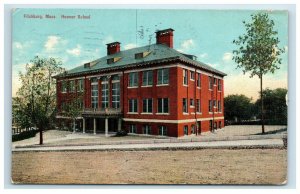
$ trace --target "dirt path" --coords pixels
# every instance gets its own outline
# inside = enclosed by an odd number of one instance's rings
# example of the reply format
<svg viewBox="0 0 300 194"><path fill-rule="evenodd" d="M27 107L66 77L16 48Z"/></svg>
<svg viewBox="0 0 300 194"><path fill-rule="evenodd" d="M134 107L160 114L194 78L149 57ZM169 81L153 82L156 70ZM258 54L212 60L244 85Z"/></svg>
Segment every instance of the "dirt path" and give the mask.
<svg viewBox="0 0 300 194"><path fill-rule="evenodd" d="M187 184L281 184L286 180L287 172L286 150L276 149L264 149L236 150L204 149L206 150L174 151L126 151L104 152L95 151L83 152L27 152L13 153L12 158L12 180L16 183L83 184Z"/></svg>

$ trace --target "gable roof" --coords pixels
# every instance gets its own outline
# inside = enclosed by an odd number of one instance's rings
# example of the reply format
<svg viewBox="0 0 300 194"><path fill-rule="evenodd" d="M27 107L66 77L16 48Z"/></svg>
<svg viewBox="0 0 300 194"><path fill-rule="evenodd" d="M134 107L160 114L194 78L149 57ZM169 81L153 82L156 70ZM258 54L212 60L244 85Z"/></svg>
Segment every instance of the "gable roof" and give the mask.
<svg viewBox="0 0 300 194"><path fill-rule="evenodd" d="M189 55L184 54L174 49L162 44L151 44L151 45L140 47L135 48L118 52L114 54L105 56L89 63L92 65L89 67L85 67L85 65L82 65L67 71L63 75L61 74L54 77L69 76L81 75L83 74L100 72L109 70L120 69L138 66L156 64L154 63L168 62L179 61L193 65L199 67L199 68L210 72L215 73L221 76L226 76L226 74L209 66L209 65L203 63L192 59L188 57ZM141 58L135 58L135 54L143 52L149 52L148 56ZM108 65L107 60L112 58L120 58L115 62Z"/></svg>

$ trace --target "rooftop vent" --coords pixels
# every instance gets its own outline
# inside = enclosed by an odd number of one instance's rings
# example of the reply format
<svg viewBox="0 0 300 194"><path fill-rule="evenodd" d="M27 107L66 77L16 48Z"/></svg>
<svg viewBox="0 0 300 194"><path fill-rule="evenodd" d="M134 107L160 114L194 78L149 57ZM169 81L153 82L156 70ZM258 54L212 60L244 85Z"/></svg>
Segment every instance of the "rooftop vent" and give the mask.
<svg viewBox="0 0 300 194"><path fill-rule="evenodd" d="M146 52L136 53L135 55L135 59L139 59L143 58L147 56L152 52L150 51L144 51Z"/></svg>
<svg viewBox="0 0 300 194"><path fill-rule="evenodd" d="M112 64L120 60L122 58L120 57L113 57L115 58L111 58L107 59L107 64Z"/></svg>

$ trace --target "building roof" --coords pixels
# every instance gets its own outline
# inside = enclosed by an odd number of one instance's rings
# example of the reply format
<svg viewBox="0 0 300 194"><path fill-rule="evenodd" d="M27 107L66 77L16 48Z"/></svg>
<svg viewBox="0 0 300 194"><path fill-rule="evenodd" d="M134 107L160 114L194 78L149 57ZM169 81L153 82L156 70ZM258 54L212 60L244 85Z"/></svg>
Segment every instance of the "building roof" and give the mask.
<svg viewBox="0 0 300 194"><path fill-rule="evenodd" d="M70 76L81 75L89 73L93 73L111 70L118 69L147 65L155 64L163 62L168 62L179 61L193 65L198 67L201 69L217 74L221 76L226 76L226 74L209 66L209 65L203 63L192 59L191 55L184 54L174 49L162 44L152 44L147 46L139 47L127 50L121 51L117 53L105 56L94 61L90 61L90 67L86 67L86 65L82 65L67 71L63 74L58 75L54 77ZM140 58L136 58L134 54L147 52L147 56ZM107 60L112 58L119 59L109 65Z"/></svg>

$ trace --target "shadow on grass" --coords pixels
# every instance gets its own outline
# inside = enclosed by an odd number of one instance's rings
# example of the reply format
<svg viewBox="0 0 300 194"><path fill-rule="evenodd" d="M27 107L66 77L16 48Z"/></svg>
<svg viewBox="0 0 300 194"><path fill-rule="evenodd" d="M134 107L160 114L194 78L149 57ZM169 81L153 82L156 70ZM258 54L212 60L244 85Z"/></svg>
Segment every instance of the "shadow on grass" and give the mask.
<svg viewBox="0 0 300 194"><path fill-rule="evenodd" d="M279 129L273 131L269 131L264 133L257 133L253 135L264 135L275 134L285 132L287 131L287 127Z"/></svg>

